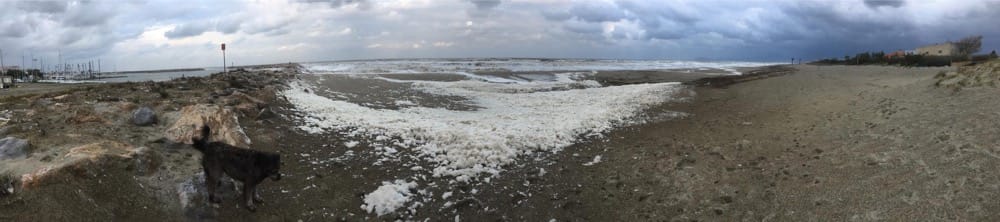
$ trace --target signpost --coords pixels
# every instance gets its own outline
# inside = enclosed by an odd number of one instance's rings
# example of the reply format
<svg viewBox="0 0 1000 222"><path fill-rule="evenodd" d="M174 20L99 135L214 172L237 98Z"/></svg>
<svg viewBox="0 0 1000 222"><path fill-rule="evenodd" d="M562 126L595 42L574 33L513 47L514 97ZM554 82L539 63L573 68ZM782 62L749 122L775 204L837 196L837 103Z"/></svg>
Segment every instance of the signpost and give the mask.
<svg viewBox="0 0 1000 222"><path fill-rule="evenodd" d="M223 63L224 73L228 72L227 71L226 64L225 53L226 47L225 43L223 43L221 44L221 48L223 55Z"/></svg>

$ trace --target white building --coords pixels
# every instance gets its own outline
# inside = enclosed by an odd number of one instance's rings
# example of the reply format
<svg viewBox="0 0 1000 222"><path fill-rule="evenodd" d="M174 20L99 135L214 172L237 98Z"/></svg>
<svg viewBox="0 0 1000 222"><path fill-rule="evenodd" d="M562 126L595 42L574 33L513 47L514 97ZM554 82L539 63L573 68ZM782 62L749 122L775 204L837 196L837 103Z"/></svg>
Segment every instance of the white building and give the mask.
<svg viewBox="0 0 1000 222"><path fill-rule="evenodd" d="M958 52L957 45L951 42L944 43L924 46L917 48L917 54L921 55L940 56L955 56Z"/></svg>

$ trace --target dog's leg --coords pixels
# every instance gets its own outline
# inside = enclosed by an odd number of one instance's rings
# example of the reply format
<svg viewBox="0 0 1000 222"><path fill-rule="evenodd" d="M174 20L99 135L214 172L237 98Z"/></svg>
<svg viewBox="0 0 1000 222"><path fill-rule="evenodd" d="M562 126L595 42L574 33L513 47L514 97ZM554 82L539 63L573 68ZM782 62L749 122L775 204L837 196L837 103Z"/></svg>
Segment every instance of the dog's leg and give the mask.
<svg viewBox="0 0 1000 222"><path fill-rule="evenodd" d="M219 184L219 175L213 172L212 168L205 166L205 181L207 188L209 199L210 202L215 203L221 203L221 198L216 195L216 190Z"/></svg>
<svg viewBox="0 0 1000 222"><path fill-rule="evenodd" d="M245 181L243 188L244 188L243 193L243 197L246 204L247 209L251 211L251 212L255 212L256 211L256 207L254 203L254 198L256 191L255 192L256 185L254 184L246 183Z"/></svg>

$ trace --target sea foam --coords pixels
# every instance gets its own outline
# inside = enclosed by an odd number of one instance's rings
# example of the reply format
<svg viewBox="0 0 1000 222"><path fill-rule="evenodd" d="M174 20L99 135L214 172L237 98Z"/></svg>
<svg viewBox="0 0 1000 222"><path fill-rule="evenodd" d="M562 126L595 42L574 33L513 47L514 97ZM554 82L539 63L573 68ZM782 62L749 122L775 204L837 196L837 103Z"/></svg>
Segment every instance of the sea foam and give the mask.
<svg viewBox="0 0 1000 222"><path fill-rule="evenodd" d="M484 174L497 175L504 165L512 163L518 156L538 151L557 151L580 140L582 136L597 136L615 127L632 123L640 112L648 107L677 99L676 93L684 87L677 83L644 84L603 87L591 81L570 81L566 78L559 78L567 81L537 82L521 84L502 84L471 80L448 82L416 81L412 83L414 88L433 94L465 97L480 109L470 111L450 110L441 108L407 107L396 110L371 108L314 94L313 86L304 81L293 82L283 94L298 109L306 114L299 129L312 133L332 131L348 131L352 135L364 135L384 143L416 151L421 157L435 164L431 170L434 176L451 176L460 181L468 181ZM571 84L581 85L587 88L566 88Z"/></svg>

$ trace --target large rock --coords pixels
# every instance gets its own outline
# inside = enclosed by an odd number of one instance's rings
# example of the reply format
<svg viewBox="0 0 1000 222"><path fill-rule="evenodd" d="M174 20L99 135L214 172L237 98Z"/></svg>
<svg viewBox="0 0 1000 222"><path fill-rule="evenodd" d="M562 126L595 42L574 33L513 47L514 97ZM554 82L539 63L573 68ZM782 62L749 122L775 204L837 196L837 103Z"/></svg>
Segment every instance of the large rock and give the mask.
<svg viewBox="0 0 1000 222"><path fill-rule="evenodd" d="M193 138L200 137L200 128L206 124L211 127L212 131L210 141L219 141L235 146L248 148L251 142L239 124L238 117L232 110L214 105L199 104L184 107L181 111L180 117L169 127L165 133L166 138L176 142L191 144Z"/></svg>
<svg viewBox="0 0 1000 222"><path fill-rule="evenodd" d="M0 160L12 159L17 158L22 158L26 156L29 151L30 145L27 140L11 137L7 137L0 140Z"/></svg>
<svg viewBox="0 0 1000 222"><path fill-rule="evenodd" d="M263 119L270 118L269 113L265 113L265 117L261 118L261 112L268 109L268 104L266 101L259 99L247 94L240 92L233 92L230 96L225 99L226 104L233 105L236 110L241 113L245 116L257 119Z"/></svg>
<svg viewBox="0 0 1000 222"><path fill-rule="evenodd" d="M132 123L139 126L148 126L157 123L157 117L155 113L151 108L147 107L142 107L135 110L132 114Z"/></svg>

